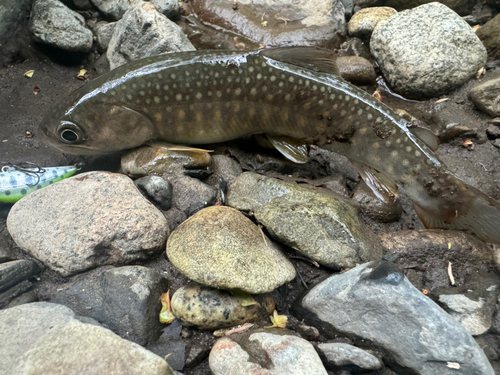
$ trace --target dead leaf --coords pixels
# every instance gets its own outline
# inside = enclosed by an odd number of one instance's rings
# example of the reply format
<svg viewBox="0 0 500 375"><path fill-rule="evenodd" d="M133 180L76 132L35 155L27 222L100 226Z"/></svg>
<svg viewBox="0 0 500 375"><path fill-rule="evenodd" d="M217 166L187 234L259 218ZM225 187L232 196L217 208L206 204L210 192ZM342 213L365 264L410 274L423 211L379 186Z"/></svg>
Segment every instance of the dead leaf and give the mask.
<svg viewBox="0 0 500 375"><path fill-rule="evenodd" d="M233 297L235 297L241 305L241 306L246 307L254 305L259 306L261 305L254 299L254 298L251 294L243 291L233 291L232 293Z"/></svg>
<svg viewBox="0 0 500 375"><path fill-rule="evenodd" d="M463 142L463 147L465 147L469 149L470 150L474 150L475 146L472 140L468 139Z"/></svg>
<svg viewBox="0 0 500 375"><path fill-rule="evenodd" d="M160 323L170 324L175 318L171 310L171 305L170 298L169 294L170 290L166 292L168 293L162 294L161 299L162 308L160 312L159 317Z"/></svg>
<svg viewBox="0 0 500 375"><path fill-rule="evenodd" d="M422 292L424 295L428 295L429 291L427 289L423 289Z"/></svg>
<svg viewBox="0 0 500 375"><path fill-rule="evenodd" d="M84 81L90 76L86 69L81 69L77 75L75 75L75 78L79 80Z"/></svg>
<svg viewBox="0 0 500 375"><path fill-rule="evenodd" d="M372 95L374 98L381 102L383 102L382 97L381 93L380 95L380 90L378 87Z"/></svg>
<svg viewBox="0 0 500 375"><path fill-rule="evenodd" d="M25 71L24 76L28 78L32 78L34 74L34 70L30 70L26 72Z"/></svg>
<svg viewBox="0 0 500 375"><path fill-rule="evenodd" d="M274 312L272 316L270 316L270 319L273 324L272 326L268 326L264 328L276 328L274 327L281 328L286 328L286 327L288 320L287 316L285 315L278 315L277 311L275 309Z"/></svg>
<svg viewBox="0 0 500 375"><path fill-rule="evenodd" d="M436 101L434 102L437 104L448 101L450 99L448 98L442 98Z"/></svg>
<svg viewBox="0 0 500 375"><path fill-rule="evenodd" d="M260 24L264 27L267 27L268 25L268 21L264 21Z"/></svg>
<svg viewBox="0 0 500 375"><path fill-rule="evenodd" d="M26 138L32 138L34 137L33 133L28 130L25 131Z"/></svg>
<svg viewBox="0 0 500 375"><path fill-rule="evenodd" d="M226 330L223 329L214 331L213 334L214 336L219 337L228 336L235 333L240 333L245 331L255 325L251 323L246 323L237 327Z"/></svg>
<svg viewBox="0 0 500 375"><path fill-rule="evenodd" d="M486 73L486 69L483 67L481 68L480 68L476 74L476 79L478 79L483 75Z"/></svg>
<svg viewBox="0 0 500 375"><path fill-rule="evenodd" d="M34 95L36 95L42 90L37 86L35 86L33 92Z"/></svg>
<svg viewBox="0 0 500 375"><path fill-rule="evenodd" d="M471 28L475 31L473 32L475 32L481 28L481 25L476 25Z"/></svg>

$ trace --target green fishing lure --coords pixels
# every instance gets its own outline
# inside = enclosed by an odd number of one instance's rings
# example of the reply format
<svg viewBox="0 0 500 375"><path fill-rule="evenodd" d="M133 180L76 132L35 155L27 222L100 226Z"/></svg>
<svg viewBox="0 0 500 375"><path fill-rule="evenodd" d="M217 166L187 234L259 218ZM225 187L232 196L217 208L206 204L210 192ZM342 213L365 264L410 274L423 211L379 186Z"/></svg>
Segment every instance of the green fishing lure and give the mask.
<svg viewBox="0 0 500 375"><path fill-rule="evenodd" d="M14 203L29 194L35 191L71 176L81 169L81 165L77 164L72 166L41 168L24 168L16 166L5 166L1 169L0 176L0 202L5 203Z"/></svg>

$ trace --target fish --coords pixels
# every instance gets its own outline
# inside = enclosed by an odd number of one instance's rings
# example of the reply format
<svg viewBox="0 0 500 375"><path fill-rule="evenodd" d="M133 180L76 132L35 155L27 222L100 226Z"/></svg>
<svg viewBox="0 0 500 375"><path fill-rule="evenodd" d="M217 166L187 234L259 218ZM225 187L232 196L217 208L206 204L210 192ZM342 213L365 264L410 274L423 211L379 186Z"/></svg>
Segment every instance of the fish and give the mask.
<svg viewBox="0 0 500 375"><path fill-rule="evenodd" d="M80 163L75 165L58 167L36 168L22 168L15 166L4 166L0 172L0 203L15 203L27 195L42 188L53 184L61 180L73 176L81 167Z"/></svg>
<svg viewBox="0 0 500 375"><path fill-rule="evenodd" d="M426 228L445 228L466 231L488 242L500 243L500 203L462 181L447 169L434 152L438 144L434 134L422 127L415 128L397 112L359 88L343 80L337 68L335 52L311 47L283 47L250 51L196 51L167 54L136 60L100 76L84 85L48 111L40 125L40 132L47 142L63 152L75 154L99 154L133 148L157 140L183 145L196 145L222 142L250 135L264 135L275 148L291 160L302 163L307 161L307 148L313 146L344 155L351 160L375 195L386 202L396 199L400 187L412 201L416 212Z"/></svg>

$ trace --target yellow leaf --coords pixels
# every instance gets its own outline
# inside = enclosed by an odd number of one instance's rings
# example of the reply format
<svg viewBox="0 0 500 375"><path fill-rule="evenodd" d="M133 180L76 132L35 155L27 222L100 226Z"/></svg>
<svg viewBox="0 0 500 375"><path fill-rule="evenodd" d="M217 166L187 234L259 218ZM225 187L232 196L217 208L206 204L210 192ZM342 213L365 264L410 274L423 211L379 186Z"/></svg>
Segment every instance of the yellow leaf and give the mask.
<svg viewBox="0 0 500 375"><path fill-rule="evenodd" d="M255 305L260 306L260 304L255 300L251 294L241 291L233 291L232 294L238 301L241 305L241 306L245 307Z"/></svg>
<svg viewBox="0 0 500 375"><path fill-rule="evenodd" d="M87 72L87 70L83 69L81 69L77 75L77 77L84 77Z"/></svg>
<svg viewBox="0 0 500 375"><path fill-rule="evenodd" d="M263 27L267 27L268 23L268 21L264 21L261 23Z"/></svg>
<svg viewBox="0 0 500 375"><path fill-rule="evenodd" d="M450 243L448 243L448 249L451 249L452 244Z"/></svg>
<svg viewBox="0 0 500 375"><path fill-rule="evenodd" d="M30 70L26 72L25 71L24 76L28 78L32 78L33 74L34 74L34 70Z"/></svg>
<svg viewBox="0 0 500 375"><path fill-rule="evenodd" d="M162 308L160 312L159 317L160 323L164 323L168 324L172 322L175 318L171 310L171 306L169 294L170 291L166 291L168 292L166 293L161 296L161 300Z"/></svg>
<svg viewBox="0 0 500 375"><path fill-rule="evenodd" d="M286 328L286 327L288 320L287 316L285 315L278 315L277 311L275 309L274 312L272 316L270 316L270 319L273 324L272 326L268 326L264 328L276 328L274 327L282 328Z"/></svg>

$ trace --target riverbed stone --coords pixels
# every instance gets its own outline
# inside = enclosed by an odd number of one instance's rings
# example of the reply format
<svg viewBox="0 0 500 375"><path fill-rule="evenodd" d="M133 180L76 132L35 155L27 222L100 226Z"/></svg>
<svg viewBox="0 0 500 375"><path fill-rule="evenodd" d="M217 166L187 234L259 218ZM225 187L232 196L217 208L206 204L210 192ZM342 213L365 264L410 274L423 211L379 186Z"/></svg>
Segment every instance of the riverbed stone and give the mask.
<svg viewBox="0 0 500 375"><path fill-rule="evenodd" d="M492 61L500 59L500 14L495 17L487 22L480 28L476 32L476 34L482 42L486 49L488 53L488 61Z"/></svg>
<svg viewBox="0 0 500 375"><path fill-rule="evenodd" d="M83 16L67 7L61 2L57 0L35 0L33 4L29 25L29 29L38 41L64 50L78 52L90 52L93 42L93 35L91 31L85 27L85 21Z"/></svg>
<svg viewBox="0 0 500 375"><path fill-rule="evenodd" d="M172 370L164 360L136 344L121 338L92 319L75 316L74 312L65 306L44 302L35 302L0 311L0 332L2 332L2 341L0 345L0 354L2 358L1 375L26 375L30 374L65 375L87 374L130 375L173 375Z"/></svg>
<svg viewBox="0 0 500 375"><path fill-rule="evenodd" d="M398 221L402 214L402 207L398 198L391 202L385 202L375 196L373 192L363 180L357 186L353 193L352 199L359 203L362 211L370 218L376 222L387 223Z"/></svg>
<svg viewBox="0 0 500 375"><path fill-rule="evenodd" d="M174 266L187 277L201 284L220 289L237 289L253 294L267 293L293 279L296 274L293 266L270 239L266 237L258 227L236 209L223 206L213 206L201 210L183 223L171 234L167 243L167 256Z"/></svg>
<svg viewBox="0 0 500 375"><path fill-rule="evenodd" d="M55 294L51 296L51 302L58 303L69 307L78 315L93 318L123 338L137 343L141 345L145 345L158 339L162 326L158 318L161 308L160 297L167 289L166 280L154 270L140 266L123 266L125 267L101 268L85 274L75 280L61 286Z"/></svg>
<svg viewBox="0 0 500 375"><path fill-rule="evenodd" d="M91 0L92 3L106 16L114 20L118 20L122 18L126 11L132 8L138 3L144 2L142 0ZM170 18L178 16L179 10L179 4L178 0L149 0L159 12Z"/></svg>
<svg viewBox="0 0 500 375"><path fill-rule="evenodd" d="M345 16L346 8L342 0L317 0L313 2L305 0L288 0L277 3L272 0L240 0L235 3L233 0L195 0L191 2L194 11L201 21L227 30L237 35L241 35L255 43L269 47L288 46L293 45L331 47L338 46L341 38L345 35Z"/></svg>
<svg viewBox="0 0 500 375"><path fill-rule="evenodd" d="M149 2L139 2L125 13L120 21L118 21L110 41L106 55L109 61L111 70L126 63L137 59L169 52L191 51L195 49L182 30L180 26L171 21L164 15L158 12L154 6Z"/></svg>
<svg viewBox="0 0 500 375"><path fill-rule="evenodd" d="M94 171L77 175L32 193L16 203L12 208L7 219L7 228L17 245L51 269L67 276L103 265L119 265L148 258L159 251L165 242L168 234L168 224L162 213L143 197L129 178L120 174Z"/></svg>
<svg viewBox="0 0 500 375"><path fill-rule="evenodd" d="M377 238L358 218L357 209L346 199L332 192L301 187L294 183L285 182L253 173L247 172L238 177L233 184L228 194L228 205L239 209L252 211L257 221L264 226L272 237L323 265L337 270L345 268L351 268L360 263L381 258L381 248Z"/></svg>
<svg viewBox="0 0 500 375"><path fill-rule="evenodd" d="M361 372L378 370L382 368L383 364L380 359L364 350L348 344L342 343L320 343L317 347L320 355L327 368L334 370L342 370L351 371L356 373Z"/></svg>
<svg viewBox="0 0 500 375"><path fill-rule="evenodd" d="M370 85L375 83L377 76L374 68L372 64L368 60L363 57L357 56L341 56L337 58L337 65L342 78L351 83L357 85Z"/></svg>
<svg viewBox="0 0 500 375"><path fill-rule="evenodd" d="M480 83L471 89L469 93L469 98L474 104L477 108L491 116L494 117L500 116L500 72L498 72L486 80Z"/></svg>
<svg viewBox="0 0 500 375"><path fill-rule="evenodd" d="M381 21L392 16L398 12L395 9L390 7L370 7L362 9L355 13L349 21L348 26L348 33L352 36L367 40L369 40L374 29L377 24Z"/></svg>
<svg viewBox="0 0 500 375"><path fill-rule="evenodd" d="M139 189L142 192L153 201L157 203L162 210L169 210L172 205L172 200L173 188L171 183L161 177L152 175L140 178L134 181L135 184Z"/></svg>
<svg viewBox="0 0 500 375"><path fill-rule="evenodd" d="M386 79L394 90L409 97L424 97L437 96L457 88L469 80L486 62L487 53L485 48L470 26L454 12L443 4L433 2L410 10L398 13L378 23L373 32L370 42L371 52L377 60Z"/></svg>
<svg viewBox="0 0 500 375"><path fill-rule="evenodd" d="M371 262L357 267L342 274L332 276L310 290L296 307L296 314L307 322L311 321L328 337L333 338L337 335L348 336L356 346L381 352L384 363L398 373L431 374L471 374L493 375L494 372L484 353L468 332L442 309L412 285L399 268L389 262Z"/></svg>
<svg viewBox="0 0 500 375"><path fill-rule="evenodd" d="M247 333L237 338L233 336L219 339L213 347L209 357L210 368L215 375L242 375L251 374L274 375L306 375L310 374L321 375L327 375L327 372L313 346L307 341L286 330L273 329L268 331L264 330Z"/></svg>
<svg viewBox="0 0 500 375"><path fill-rule="evenodd" d="M392 7L399 11L410 9L429 3L429 0L355 0L355 9L363 8L368 7L383 6ZM462 16L469 15L476 1L474 0L439 0L438 2L445 5Z"/></svg>
<svg viewBox="0 0 500 375"><path fill-rule="evenodd" d="M245 323L257 321L266 318L272 314L275 308L274 299L268 294L254 296L250 295L244 296L251 299L257 303L247 306L242 306L242 297L238 295L232 295L230 292L211 288L197 284L182 287L176 291L172 297L172 311L175 316L190 325L194 325L201 329L217 329L230 327Z"/></svg>
<svg viewBox="0 0 500 375"><path fill-rule="evenodd" d="M16 260L0 264L0 292L3 292L13 286L41 272L42 270L34 261L30 260Z"/></svg>

